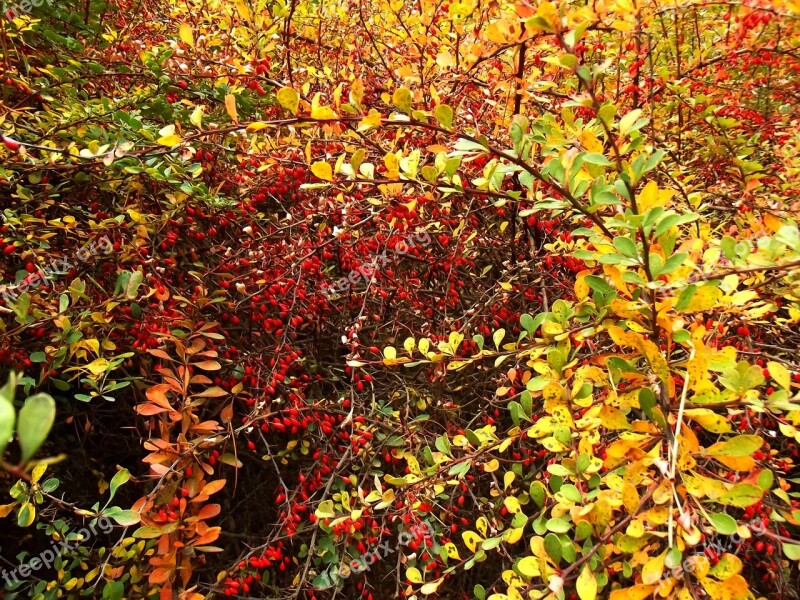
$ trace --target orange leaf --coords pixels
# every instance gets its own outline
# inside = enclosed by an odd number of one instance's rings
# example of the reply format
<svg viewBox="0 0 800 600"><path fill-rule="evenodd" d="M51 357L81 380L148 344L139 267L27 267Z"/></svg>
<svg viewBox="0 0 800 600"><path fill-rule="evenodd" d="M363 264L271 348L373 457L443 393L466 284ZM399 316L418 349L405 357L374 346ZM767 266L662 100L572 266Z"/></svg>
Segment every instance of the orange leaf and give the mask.
<svg viewBox="0 0 800 600"><path fill-rule="evenodd" d="M166 583L171 577L174 571L173 569L163 568L157 568L151 572L148 580L151 585L155 585L162 584ZM170 589L170 598L172 597L172 593Z"/></svg>
<svg viewBox="0 0 800 600"><path fill-rule="evenodd" d="M194 367L209 371L215 371L221 369L221 366L219 362L212 360L200 361L202 362L193 363Z"/></svg>
<svg viewBox="0 0 800 600"><path fill-rule="evenodd" d="M219 491L224 487L226 483L226 479L219 479L211 482L207 484L201 489L200 494L205 494L209 496Z"/></svg>
<svg viewBox="0 0 800 600"><path fill-rule="evenodd" d="M151 403L146 403L135 407L136 412L141 415L146 416L151 416L165 412L172 409L163 408Z"/></svg>
<svg viewBox="0 0 800 600"><path fill-rule="evenodd" d="M218 504L208 504L203 507L197 515L198 519L203 520L215 517L219 514L221 510L221 506Z"/></svg>
<svg viewBox="0 0 800 600"><path fill-rule="evenodd" d="M170 388L167 384L160 384L149 388L146 392L146 396L149 401L168 410L173 410L165 394Z"/></svg>
<svg viewBox="0 0 800 600"><path fill-rule="evenodd" d="M191 541L191 545L194 546L207 544L212 542L218 539L221 529L221 527L213 527L215 528L210 528L208 532L201 536Z"/></svg>

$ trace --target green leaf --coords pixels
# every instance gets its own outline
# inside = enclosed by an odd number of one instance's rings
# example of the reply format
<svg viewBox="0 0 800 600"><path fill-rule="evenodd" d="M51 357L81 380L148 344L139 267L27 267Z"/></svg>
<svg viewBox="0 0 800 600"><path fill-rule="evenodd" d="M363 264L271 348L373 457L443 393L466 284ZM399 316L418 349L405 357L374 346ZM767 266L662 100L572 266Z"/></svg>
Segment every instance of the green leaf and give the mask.
<svg viewBox="0 0 800 600"><path fill-rule="evenodd" d="M571 529L571 524L567 521L563 519L559 518L550 518L547 522L547 530L556 533L568 533Z"/></svg>
<svg viewBox="0 0 800 600"><path fill-rule="evenodd" d="M534 330L533 328L534 320L532 316L527 313L523 313L520 318L520 323L525 330L530 334L532 334Z"/></svg>
<svg viewBox="0 0 800 600"><path fill-rule="evenodd" d="M392 98L393 103L396 108L405 113L410 113L412 106L412 96L410 90L404 87L396 89Z"/></svg>
<svg viewBox="0 0 800 600"><path fill-rule="evenodd" d="M114 475L109 485L110 493L109 501L111 501L115 495L118 488L125 483L130 480L130 474L128 470L123 468Z"/></svg>
<svg viewBox="0 0 800 600"><path fill-rule="evenodd" d="M29 502L25 502L18 508L17 519L17 524L21 527L28 527L34 522L36 515L36 511L34 505Z"/></svg>
<svg viewBox="0 0 800 600"><path fill-rule="evenodd" d="M613 293L615 291L613 287L604 279L600 277L591 275L585 277L585 281L590 288L594 291L600 292L601 294L606 295Z"/></svg>
<svg viewBox="0 0 800 600"><path fill-rule="evenodd" d="M103 588L102 596L103 600L122 600L124 596L125 588L124 584L120 581L109 581Z"/></svg>
<svg viewBox="0 0 800 600"><path fill-rule="evenodd" d="M740 483L735 486L719 499L719 503L735 506L741 508L745 508L757 503L762 499L764 492L761 488L755 485L746 483Z"/></svg>
<svg viewBox="0 0 800 600"><path fill-rule="evenodd" d="M725 441L715 444L707 449L705 453L710 456L721 456L736 457L749 456L758 450L763 444L763 439L754 435L740 435Z"/></svg>
<svg viewBox="0 0 800 600"><path fill-rule="evenodd" d="M140 512L133 510L124 510L118 507L114 506L106 509L102 512L103 516L111 518L121 525L126 527L138 524L140 521Z"/></svg>
<svg viewBox="0 0 800 600"><path fill-rule="evenodd" d="M133 534L133 538L146 539L154 539L160 537L161 535L171 533L176 530L178 526L178 522L172 522L161 526L144 526L137 529Z"/></svg>
<svg viewBox="0 0 800 600"><path fill-rule="evenodd" d="M619 122L619 132L624 135L633 131L644 125L647 122L639 124L639 118L642 113L642 109L636 109L624 115Z"/></svg>
<svg viewBox="0 0 800 600"><path fill-rule="evenodd" d="M56 409L54 399L49 395L42 392L26 399L25 403L19 413L17 430L21 449L21 462L26 462L37 452L49 433L55 420Z"/></svg>
<svg viewBox="0 0 800 600"><path fill-rule="evenodd" d="M319 506L315 512L315 516L319 519L329 518L333 518L336 516L333 503L331 500L326 500L321 502Z"/></svg>
<svg viewBox="0 0 800 600"><path fill-rule="evenodd" d="M505 329L500 329L496 330L493 334L493 341L498 350L500 349L500 344L505 336Z"/></svg>
<svg viewBox="0 0 800 600"><path fill-rule="evenodd" d="M9 380L0 390L0 457L1 459L6 447L13 435L16 418L16 412L13 403L14 394L17 383L17 378L16 374L12 372L9 376Z"/></svg>
<svg viewBox="0 0 800 600"><path fill-rule="evenodd" d="M132 272L126 286L126 294L129 299L135 299L137 294L137 290L143 281L144 275L141 270L137 270Z"/></svg>
<svg viewBox="0 0 800 600"><path fill-rule="evenodd" d="M680 267L686 259L688 255L687 253L677 253L669 258L657 272L653 273L654 278L662 275L666 275L670 274Z"/></svg>
<svg viewBox="0 0 800 600"><path fill-rule="evenodd" d="M46 356L44 352L38 351L40 352L35 352L31 353L30 358L31 362L36 363L41 363L46 362Z"/></svg>
<svg viewBox="0 0 800 600"><path fill-rule="evenodd" d="M562 545L557 535L553 533L548 533L544 539L544 547L546 552L553 560L556 565L559 564L562 558Z"/></svg>
<svg viewBox="0 0 800 600"><path fill-rule="evenodd" d="M645 414L649 419L653 419L653 409L656 404L656 398L654 393L650 387L645 387L640 390L639 395L639 401L641 409L645 412Z"/></svg>
<svg viewBox="0 0 800 600"><path fill-rule="evenodd" d="M796 561L800 561L800 545L791 544L783 543L782 548L785 555L788 559Z"/></svg>
<svg viewBox="0 0 800 600"><path fill-rule="evenodd" d="M731 535L737 531L737 521L729 515L725 513L711 513L709 517L714 528L719 534L726 535Z"/></svg>
<svg viewBox="0 0 800 600"><path fill-rule="evenodd" d="M453 114L453 110L450 106L446 105L438 105L434 111L434 115L438 123L445 129L449 130L452 128Z"/></svg>
<svg viewBox="0 0 800 600"><path fill-rule="evenodd" d="M588 153L582 156L584 162L591 164L602 166L613 166L613 163L607 159L604 155L597 153Z"/></svg>
<svg viewBox="0 0 800 600"><path fill-rule="evenodd" d="M615 237L613 240L613 245L620 253L629 258L636 258L638 255L638 251L636 243L629 238L623 237Z"/></svg>
<svg viewBox="0 0 800 600"><path fill-rule="evenodd" d="M676 312L680 312L689 305L697 290L697 285L691 284L683 290L676 304L675 309Z"/></svg>
<svg viewBox="0 0 800 600"><path fill-rule="evenodd" d="M666 217L661 220L655 230L655 236L659 237L675 226L695 221L699 218L699 215L692 213L681 215L674 214Z"/></svg>

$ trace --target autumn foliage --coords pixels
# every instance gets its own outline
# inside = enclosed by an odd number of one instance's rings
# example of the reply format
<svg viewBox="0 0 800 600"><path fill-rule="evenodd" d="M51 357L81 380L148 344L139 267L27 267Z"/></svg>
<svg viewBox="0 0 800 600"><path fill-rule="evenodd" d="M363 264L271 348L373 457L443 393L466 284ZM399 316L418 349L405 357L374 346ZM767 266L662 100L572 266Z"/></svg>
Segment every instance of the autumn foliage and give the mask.
<svg viewBox="0 0 800 600"><path fill-rule="evenodd" d="M354 0L55 1L19 10L1 23L0 135L0 565L4 598L202 599L233 598L683 599L798 598L800 549L800 6L796 0L726 2Z"/></svg>

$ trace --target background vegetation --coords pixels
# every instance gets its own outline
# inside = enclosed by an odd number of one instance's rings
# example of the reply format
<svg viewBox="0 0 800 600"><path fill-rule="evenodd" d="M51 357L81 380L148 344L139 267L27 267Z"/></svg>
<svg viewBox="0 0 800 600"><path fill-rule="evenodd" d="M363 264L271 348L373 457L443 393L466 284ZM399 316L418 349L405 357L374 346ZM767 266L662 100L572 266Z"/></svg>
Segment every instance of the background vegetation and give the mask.
<svg viewBox="0 0 800 600"><path fill-rule="evenodd" d="M52 565L3 582L5 598L491 598L733 599L797 597L800 542L798 494L800 190L800 6L796 0L680 3L609 0L563 2L219 0L54 2L2 23L0 210L0 382L10 381L0 392L0 565L7 573L63 539L72 543ZM388 544L396 551L344 578L343 566ZM81 540L79 531L104 518L115 528Z"/></svg>

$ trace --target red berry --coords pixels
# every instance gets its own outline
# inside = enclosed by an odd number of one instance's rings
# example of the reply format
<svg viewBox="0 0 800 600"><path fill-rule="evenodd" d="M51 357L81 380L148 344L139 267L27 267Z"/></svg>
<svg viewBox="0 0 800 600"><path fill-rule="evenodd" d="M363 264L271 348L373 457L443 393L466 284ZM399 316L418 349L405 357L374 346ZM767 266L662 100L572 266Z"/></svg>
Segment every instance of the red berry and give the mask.
<svg viewBox="0 0 800 600"><path fill-rule="evenodd" d="M13 151L18 151L20 147L20 143L13 139L6 136L2 136L2 140L6 147Z"/></svg>

